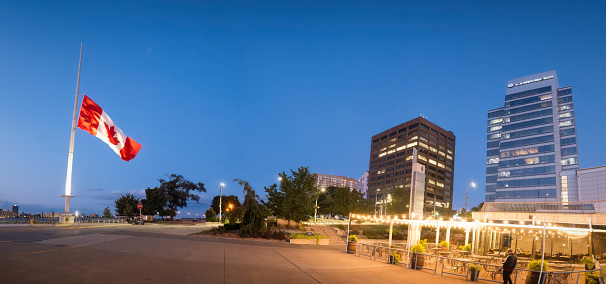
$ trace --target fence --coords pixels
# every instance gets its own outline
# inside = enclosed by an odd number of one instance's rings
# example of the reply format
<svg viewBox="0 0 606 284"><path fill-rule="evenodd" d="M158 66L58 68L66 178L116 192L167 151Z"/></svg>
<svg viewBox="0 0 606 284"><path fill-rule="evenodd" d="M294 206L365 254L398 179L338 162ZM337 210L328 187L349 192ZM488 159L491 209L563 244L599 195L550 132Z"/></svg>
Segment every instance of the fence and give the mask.
<svg viewBox="0 0 606 284"><path fill-rule="evenodd" d="M383 260L390 264L398 264L404 267L423 271L425 270L444 277L449 277L462 278L466 280L502 283L502 264L492 264L488 262L483 262L472 259L449 257L424 253L412 253L407 250L405 246L402 248L383 246L379 241L378 244L372 243L357 243L355 251L349 251L359 257L367 257L371 260ZM573 270L571 265L568 270L562 271L544 271L541 284L604 284L603 280L597 276L600 272L600 269L576 271ZM538 279L539 272L519 268L514 270L511 276L514 283L524 283L529 276Z"/></svg>

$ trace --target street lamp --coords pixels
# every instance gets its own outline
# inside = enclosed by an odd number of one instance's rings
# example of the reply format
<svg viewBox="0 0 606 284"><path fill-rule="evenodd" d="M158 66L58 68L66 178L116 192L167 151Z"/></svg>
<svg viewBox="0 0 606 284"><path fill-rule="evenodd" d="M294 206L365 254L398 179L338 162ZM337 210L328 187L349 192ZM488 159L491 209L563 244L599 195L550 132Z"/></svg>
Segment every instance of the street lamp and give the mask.
<svg viewBox="0 0 606 284"><path fill-rule="evenodd" d="M315 206L314 219L314 223L316 223L317 212L318 206L318 201L319 197L323 191L324 193L326 189L325 188L321 188L320 193L320 195L319 193L316 199Z"/></svg>
<svg viewBox="0 0 606 284"><path fill-rule="evenodd" d="M467 209L468 193L468 189L470 185L474 188L476 187L476 185L473 181L469 183L466 188L466 196L465 207L466 221L467 219Z"/></svg>
<svg viewBox="0 0 606 284"><path fill-rule="evenodd" d="M225 185L224 183L220 183L220 196L219 213L219 223L221 223L222 211L221 213L222 203L222 189Z"/></svg>

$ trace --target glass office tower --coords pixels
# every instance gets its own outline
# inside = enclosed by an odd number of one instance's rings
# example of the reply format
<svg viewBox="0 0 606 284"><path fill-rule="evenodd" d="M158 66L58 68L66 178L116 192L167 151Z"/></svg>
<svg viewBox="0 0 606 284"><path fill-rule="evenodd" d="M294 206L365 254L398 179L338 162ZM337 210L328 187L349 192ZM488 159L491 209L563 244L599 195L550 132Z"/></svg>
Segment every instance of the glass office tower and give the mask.
<svg viewBox="0 0 606 284"><path fill-rule="evenodd" d="M559 88L556 71L550 71L507 81L504 107L488 111L487 128L486 193L485 200L501 202L515 201L520 202L564 202L573 201L568 198L565 176L561 175L562 171L579 169L576 129L571 86Z"/></svg>

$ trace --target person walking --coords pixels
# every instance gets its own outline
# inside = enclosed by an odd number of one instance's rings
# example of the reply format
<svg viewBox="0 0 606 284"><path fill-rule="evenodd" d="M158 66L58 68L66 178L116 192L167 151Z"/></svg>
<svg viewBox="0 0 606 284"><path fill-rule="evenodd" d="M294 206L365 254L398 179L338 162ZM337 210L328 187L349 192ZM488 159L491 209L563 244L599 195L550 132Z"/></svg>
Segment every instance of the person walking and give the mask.
<svg viewBox="0 0 606 284"><path fill-rule="evenodd" d="M510 277L517 264L517 256L514 254L512 249L508 249L507 252L507 257L503 263L503 276L504 284L513 284L513 283Z"/></svg>

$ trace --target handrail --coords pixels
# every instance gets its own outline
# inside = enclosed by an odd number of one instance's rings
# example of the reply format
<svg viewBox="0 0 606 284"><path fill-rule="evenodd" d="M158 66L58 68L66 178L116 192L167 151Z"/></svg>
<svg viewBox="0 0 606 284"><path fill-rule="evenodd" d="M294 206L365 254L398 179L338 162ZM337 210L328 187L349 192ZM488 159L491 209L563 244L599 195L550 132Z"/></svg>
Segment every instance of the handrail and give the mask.
<svg viewBox="0 0 606 284"><path fill-rule="evenodd" d="M472 264L476 266L474 281L480 280L490 282L499 283L503 282L495 280L495 276L502 273L502 265L486 263L470 259L463 259L429 254L425 253L416 253L416 255L425 255L425 264L430 263L429 267L420 266L419 269L433 271L435 276L438 271L438 263L441 262L441 271L440 276L446 274L456 276L463 277L467 280L471 279L470 268ZM414 254L405 248L394 248L368 243L358 243L356 247L356 256L363 256L368 257L372 260L381 259L393 264L402 264L409 268L413 265L418 268L417 263L418 257L413 257ZM544 271L545 283L554 284L560 283L559 279L565 279L570 276L576 274L577 278L575 284L579 284L579 278L586 273L601 272L600 267L599 269L575 271ZM459 262L464 264L455 266L462 267L465 273L458 273L450 271L445 271L445 262L451 264ZM522 273L530 273L539 271L523 269L514 269L514 273L512 273L512 278L516 284L518 276ZM395 253L400 251L401 261L395 261ZM480 267L484 267L485 274L480 273ZM494 267L495 269L487 270L486 267ZM451 267L446 267L447 270L451 270L455 267ZM491 278L486 277L487 273L490 273ZM431 259L435 259L435 263L432 263ZM599 282L603 284L600 278ZM404 256L408 253L408 257ZM428 257L431 261L427 261ZM433 269L430 266L433 264Z"/></svg>

